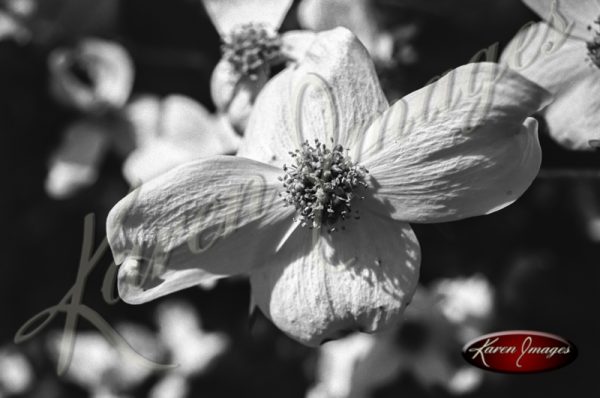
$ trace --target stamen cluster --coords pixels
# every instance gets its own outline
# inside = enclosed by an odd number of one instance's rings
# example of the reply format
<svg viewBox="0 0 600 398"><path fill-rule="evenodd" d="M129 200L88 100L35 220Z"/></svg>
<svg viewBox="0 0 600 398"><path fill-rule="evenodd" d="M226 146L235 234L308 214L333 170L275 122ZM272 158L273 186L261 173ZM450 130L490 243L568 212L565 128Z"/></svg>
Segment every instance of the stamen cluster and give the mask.
<svg viewBox="0 0 600 398"><path fill-rule="evenodd" d="M352 162L348 154L341 145L336 145L331 150L318 140L314 140L314 147L307 141L302 144L302 148L290 153L294 160L294 164L290 166L284 165L284 175L281 179L286 192L282 195L286 204L294 206L298 212L297 219L302 225L317 228L324 224L328 226L330 233L335 230L334 224L340 219L344 220L352 216L351 203L357 189L366 189L367 185L365 179L368 172L365 168ZM354 218L358 218L357 211Z"/></svg>
<svg viewBox="0 0 600 398"><path fill-rule="evenodd" d="M238 26L225 38L222 46L223 58L233 65L235 71L252 79L256 79L259 70L266 65L267 67L281 56L281 50L282 44L280 36L273 30L263 24L253 24L251 23Z"/></svg>

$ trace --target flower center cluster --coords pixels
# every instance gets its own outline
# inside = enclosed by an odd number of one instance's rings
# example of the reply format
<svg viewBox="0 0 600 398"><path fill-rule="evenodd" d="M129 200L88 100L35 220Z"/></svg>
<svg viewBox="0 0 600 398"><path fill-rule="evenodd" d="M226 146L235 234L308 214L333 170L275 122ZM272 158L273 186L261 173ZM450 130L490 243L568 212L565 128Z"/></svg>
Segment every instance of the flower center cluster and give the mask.
<svg viewBox="0 0 600 398"><path fill-rule="evenodd" d="M600 31L596 30L595 32L595 36L592 40L587 42L588 57L596 67L600 68ZM594 22L595 24L600 26L600 16ZM589 25L588 29L590 30L593 28Z"/></svg>
<svg viewBox="0 0 600 398"><path fill-rule="evenodd" d="M237 27L225 38L222 46L223 58L232 64L236 72L254 79L256 78L259 70L265 65L268 67L270 63L280 58L282 45L280 36L273 30L262 24L254 24L250 23L241 25Z"/></svg>
<svg viewBox="0 0 600 398"><path fill-rule="evenodd" d="M307 141L302 144L302 148L290 153L294 160L294 164L290 166L284 165L284 175L281 179L286 192L282 195L287 205L294 205L298 213L296 220L300 222L302 226L308 226L312 228L318 228L326 224L331 232L335 231L334 224L340 219L344 220L352 216L351 203L357 190L368 188L365 179L368 172L364 167L354 164L347 153L341 145L336 145L331 150L316 139L314 147ZM354 217L358 218L356 210Z"/></svg>

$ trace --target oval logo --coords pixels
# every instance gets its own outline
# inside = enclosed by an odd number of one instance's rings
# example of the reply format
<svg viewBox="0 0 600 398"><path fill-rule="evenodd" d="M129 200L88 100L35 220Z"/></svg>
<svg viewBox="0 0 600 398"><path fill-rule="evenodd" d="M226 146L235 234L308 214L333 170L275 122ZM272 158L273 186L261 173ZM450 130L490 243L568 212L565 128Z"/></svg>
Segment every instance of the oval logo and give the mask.
<svg viewBox="0 0 600 398"><path fill-rule="evenodd" d="M556 335L536 331L516 330L494 333L485 335L471 341L463 347L463 356L471 365L487 370L506 373L531 373L552 370L565 366L573 362L577 355L577 350L574 344Z"/></svg>

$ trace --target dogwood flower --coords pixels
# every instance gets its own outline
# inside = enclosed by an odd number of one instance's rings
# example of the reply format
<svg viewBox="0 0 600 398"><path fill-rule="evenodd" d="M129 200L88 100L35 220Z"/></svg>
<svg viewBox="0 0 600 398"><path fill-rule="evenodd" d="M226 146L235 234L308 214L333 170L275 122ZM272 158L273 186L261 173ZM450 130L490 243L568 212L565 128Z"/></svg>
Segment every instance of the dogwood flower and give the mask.
<svg viewBox="0 0 600 398"><path fill-rule="evenodd" d="M483 276L474 276L469 278L446 279L439 281L430 289L420 287L406 311L402 323L396 328L377 335L371 335L356 333L337 341L328 343L320 347L316 383L306 395L310 398L368 398L378 389L392 383L402 374L409 373L425 388L442 387L452 394L458 395L473 392L483 382L483 372L459 361L453 361L459 347L484 332L491 319L495 291ZM468 303L459 310L464 317L459 320L455 315L455 304Z"/></svg>
<svg viewBox="0 0 600 398"><path fill-rule="evenodd" d="M121 265L118 278L119 293L126 302L137 304L186 288L212 276L250 275L253 301L281 330L300 342L313 346L356 330L374 333L396 323L416 289L420 262L420 246L408 222L444 222L493 212L511 204L526 190L539 170L541 158L535 120L527 117L544 105L550 94L514 72L492 63L470 64L454 70L434 84L413 93L389 107L377 79L371 59L364 47L348 29L341 28L319 33L303 60L273 77L258 97L238 157L212 157L186 164L144 184L114 206L107 219L107 235L116 263Z"/></svg>
<svg viewBox="0 0 600 398"><path fill-rule="evenodd" d="M179 366L172 370L165 372L164 376L152 389L149 394L149 398L181 398L189 396L189 378L204 373L227 349L229 344L226 336L221 333L207 332L202 329L200 318L196 312L190 305L183 302L167 302L158 307L156 317L159 328L159 336L161 340L168 348L171 354L171 361Z"/></svg>
<svg viewBox="0 0 600 398"><path fill-rule="evenodd" d="M304 35L297 32L280 35L278 31L294 0L203 0L205 7L223 42L222 48L223 52L222 58L213 71L211 82L211 94L218 111L226 114L233 126L240 132L244 131L256 97L270 77L272 67L289 59L294 59L314 37L309 34Z"/></svg>
<svg viewBox="0 0 600 398"><path fill-rule="evenodd" d="M239 146L240 138L222 115L213 115L200 104L191 98L180 95L171 95L161 99L155 96L146 95L136 98L126 109L126 115L133 129L135 145L134 151L129 154L123 166L123 174L131 185L135 186L159 175L177 166L204 156L212 156L218 154L234 154Z"/></svg>
<svg viewBox="0 0 600 398"><path fill-rule="evenodd" d="M502 61L528 78L549 90L556 96L556 101L547 107L543 113L552 137L565 147L576 150L592 150L600 145L600 97L597 89L600 85L600 0L525 0L523 1L545 21L525 27L521 30L504 51Z"/></svg>
<svg viewBox="0 0 600 398"><path fill-rule="evenodd" d="M28 31L10 11L11 10L4 10L1 8L3 4L0 2L0 42L7 40L14 40L19 43L27 42L30 38L30 34Z"/></svg>
<svg viewBox="0 0 600 398"><path fill-rule="evenodd" d="M81 113L81 117L68 127L63 134L62 141L50 158L49 171L45 184L47 193L52 197L58 199L68 198L81 189L91 185L97 180L99 166L108 149L115 144L122 146L128 141L127 123L119 113L129 98L132 89L134 73L133 62L125 49L120 44L99 39L87 39L82 41L73 49L59 48L49 55L50 83L51 92L57 101Z"/></svg>
<svg viewBox="0 0 600 398"><path fill-rule="evenodd" d="M50 83L51 92L57 100L65 105L85 113L100 114L123 107L129 98L133 85L134 71L133 62L127 51L119 43L93 38L83 39L75 48L58 48L50 54L48 62L51 76Z"/></svg>
<svg viewBox="0 0 600 398"><path fill-rule="evenodd" d="M193 99L179 95L172 95L162 99L155 96L140 96L128 104L133 84L133 63L125 49L118 44L95 39L87 39L73 50L59 49L50 56L51 82L52 92L58 101L81 112L83 116L66 128L62 142L51 158L49 173L46 182L46 190L51 197L58 199L68 198L81 189L91 185L97 180L99 167L106 153L112 148L128 158L123 167L124 176L132 185L136 185L178 165L202 156L235 153L240 139L224 118L210 113Z"/></svg>
<svg viewBox="0 0 600 398"><path fill-rule="evenodd" d="M396 61L406 64L411 64L417 61L417 55L413 46L408 42L416 36L418 29L417 25L413 23L404 23L384 28L379 14L385 11L377 10L373 0L303 0L298 7L298 19L303 28L319 31L332 29L339 26L345 27L351 30L365 46L376 63L387 65L393 65Z"/></svg>
<svg viewBox="0 0 600 398"><path fill-rule="evenodd" d="M129 392L150 377L155 370L141 364L124 355L101 334L93 331L77 333L71 361L66 373L65 378L87 390L92 398L123 398L129 396ZM165 357L166 353L165 347L157 337L149 330L144 327L130 323L117 324L117 330L135 350L154 360L158 360ZM57 360L60 354L62 336L60 332L54 332L49 336L48 346L52 359Z"/></svg>
<svg viewBox="0 0 600 398"><path fill-rule="evenodd" d="M24 394L32 387L35 377L33 368L26 356L10 347L0 347L0 397L7 397Z"/></svg>

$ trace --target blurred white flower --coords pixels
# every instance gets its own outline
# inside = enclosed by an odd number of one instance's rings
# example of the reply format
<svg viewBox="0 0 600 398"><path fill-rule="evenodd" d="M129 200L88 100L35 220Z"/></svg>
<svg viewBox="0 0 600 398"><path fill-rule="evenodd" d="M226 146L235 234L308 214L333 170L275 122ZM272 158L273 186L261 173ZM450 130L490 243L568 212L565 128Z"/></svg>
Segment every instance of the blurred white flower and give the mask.
<svg viewBox="0 0 600 398"><path fill-rule="evenodd" d="M120 0L0 0L0 6L4 6L7 12L17 21L24 31L24 39L31 40L41 44L51 46L61 42L71 42L87 36L105 36L114 32L118 19ZM0 22L0 31L2 30Z"/></svg>
<svg viewBox="0 0 600 398"><path fill-rule="evenodd" d="M365 398L370 396L373 391L389 383L396 378L400 369L400 361L395 355L395 351L390 351L386 345L380 343L380 339L392 339L391 331L385 331L378 335L355 333L339 340L329 342L319 347L319 358L317 366L317 376L316 385L309 389L306 398Z"/></svg>
<svg viewBox="0 0 600 398"><path fill-rule="evenodd" d="M172 301L161 304L158 308L156 315L156 321L159 326L159 337L169 350L171 354L171 361L179 366L166 374L153 389L150 394L150 398L184 398L189 390L188 378L204 373L214 361L227 350L229 343L227 338L224 334L206 332L202 329L200 318L192 306L184 302Z"/></svg>
<svg viewBox="0 0 600 398"><path fill-rule="evenodd" d="M134 100L127 106L126 115L133 129L136 149L129 155L123 167L123 174L130 184L135 186L151 179L177 166L202 157L223 154L235 154L239 145L240 138L223 116L210 114L201 104L190 98L179 95L172 95L163 99L153 96L142 96Z"/></svg>
<svg viewBox="0 0 600 398"><path fill-rule="evenodd" d="M595 243L600 243L600 187L596 181L592 179L577 179L572 182L572 190L576 213L579 217L579 221L582 225L589 240Z"/></svg>
<svg viewBox="0 0 600 398"><path fill-rule="evenodd" d="M85 113L98 115L113 110L121 109L125 104L130 96L133 84L134 72L133 62L126 50L119 43L92 38L86 38L73 48L60 48L53 51L48 58L50 73L50 84L51 92L57 100L65 105Z"/></svg>
<svg viewBox="0 0 600 398"><path fill-rule="evenodd" d="M205 371L213 362L216 358L225 352L229 344L227 337L221 333L207 332L203 330L200 318L192 306L184 302L174 301L162 303L158 308L156 317L159 328L159 335L161 339L171 352L173 362L180 365L172 371L189 376L199 374Z"/></svg>
<svg viewBox="0 0 600 398"><path fill-rule="evenodd" d="M10 13L5 11L0 8L0 41L12 39L20 43L27 42L30 38L30 34L27 30L19 21L15 16ZM2 5L0 2L0 6Z"/></svg>
<svg viewBox="0 0 600 398"><path fill-rule="evenodd" d="M153 179L119 202L109 213L106 235L119 268L118 285L120 295L127 303L138 304L190 287L215 276L250 275L253 302L286 334L311 347L357 330L373 332L391 327L399 319L416 288L420 263L420 248L409 222L433 223L456 220L497 211L513 203L526 190L538 173L541 157L535 120L527 117L542 106L550 94L512 71L491 63L469 64L452 71L434 84L414 92L390 107L381 89L372 62L364 46L345 27L320 33L302 61L272 78L260 94L237 157L212 157L189 163Z"/></svg>
<svg viewBox="0 0 600 398"><path fill-rule="evenodd" d="M410 42L418 32L418 26L414 23L405 22L389 27L383 27L372 0L303 0L298 7L298 18L302 28L318 31L328 30L340 26L350 29L365 46L377 64L392 65L396 62L404 64L411 64L417 61L417 54Z"/></svg>
<svg viewBox="0 0 600 398"><path fill-rule="evenodd" d="M437 282L432 289L436 295L440 297L440 301L439 305L442 312L451 322L457 323L461 323L465 322L471 318L484 318L490 315L493 309L494 295L494 291L489 281L482 275L477 274L468 278L443 279Z"/></svg>
<svg viewBox="0 0 600 398"><path fill-rule="evenodd" d="M402 323L391 330L376 335L354 334L340 340L324 344L320 349L316 384L308 393L308 398L368 398L379 388L391 383L405 373L411 374L423 387L428 388L439 386L456 395L471 393L480 386L483 380L483 372L463 362L459 355L462 347L471 337L472 333L482 334L492 317L492 291L488 281L482 275L469 278L441 280L432 291L420 286L406 311ZM473 308L472 304L480 299L486 301L487 310L463 311L471 317L458 320L453 314L448 318L448 303L465 303L467 307ZM458 286L465 286L470 293L461 292Z"/></svg>
<svg viewBox="0 0 600 398"><path fill-rule="evenodd" d="M519 72L529 79L546 88L556 96L556 100L545 109L543 113L551 136L558 142L569 149L580 150L594 150L600 146L600 57L600 0L525 0L523 1L545 21L536 24L528 25L520 31L507 47L502 56L502 62Z"/></svg>
<svg viewBox="0 0 600 398"><path fill-rule="evenodd" d="M59 146L52 155L49 162L49 171L45 183L45 189L49 196L55 199L68 199L81 189L93 185L98 177L98 171L105 154L111 145L111 132L105 120L97 118L87 118L76 122L67 127L63 134L62 140Z"/></svg>
<svg viewBox="0 0 600 398"><path fill-rule="evenodd" d="M128 122L122 117L121 112L131 93L134 75L133 62L125 49L117 43L96 39L85 39L74 48L66 49L62 48L54 50L49 56L50 80L50 89L57 101L80 112L82 116L65 129L61 142L50 158L48 174L45 185L47 194L54 199L67 199L82 189L92 185L97 181L99 168L109 148L116 147L127 153L129 149L130 134Z"/></svg>
<svg viewBox="0 0 600 398"><path fill-rule="evenodd" d="M107 151L113 148L123 155L128 156L123 168L124 176L133 186L146 181L183 163L205 156L236 153L240 138L223 117L211 114L193 99L178 95L172 95L164 99L153 96L143 96L127 105L133 84L133 63L125 49L118 44L89 38L74 49L58 49L50 56L51 82L52 91L58 101L81 112L85 115L66 129L61 143L50 159L49 172L46 182L46 192L55 199L65 199L74 195L78 190L93 185L98 177L98 171Z"/></svg>
<svg viewBox="0 0 600 398"><path fill-rule="evenodd" d="M153 369L136 362L129 358L121 355L119 351L107 341L105 337L98 332L81 332L76 335L74 348L70 364L64 377L90 392L94 398L107 397L115 397L124 398L129 391L142 383L153 373ZM143 356L153 360L158 360L165 356L165 346L149 330L133 324L123 323L115 327L131 347ZM48 343L50 351L54 359L58 361L62 332L56 332L49 337Z"/></svg>
<svg viewBox="0 0 600 398"><path fill-rule="evenodd" d="M313 39L313 35L306 35L295 33L279 36L278 30L294 0L203 0L205 7L223 42L223 57L214 70L211 80L211 93L218 110L226 115L236 130L242 134L245 129L256 97L270 77L271 67L301 55L303 50Z"/></svg>
<svg viewBox="0 0 600 398"><path fill-rule="evenodd" d="M0 350L0 397L24 394L31 388L34 380L34 373L31 365L25 356L13 349L3 346Z"/></svg>

